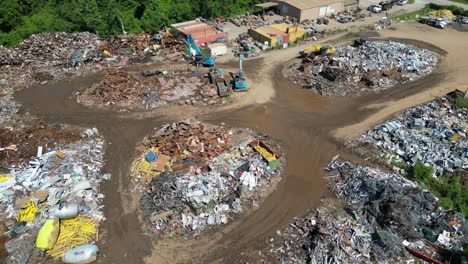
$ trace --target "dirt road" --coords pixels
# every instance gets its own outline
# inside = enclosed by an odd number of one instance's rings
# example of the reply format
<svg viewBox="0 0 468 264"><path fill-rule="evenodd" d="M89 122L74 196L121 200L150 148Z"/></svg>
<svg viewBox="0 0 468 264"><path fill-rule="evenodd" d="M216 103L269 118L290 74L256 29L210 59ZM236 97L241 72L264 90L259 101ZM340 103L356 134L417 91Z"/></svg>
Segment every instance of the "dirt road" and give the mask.
<svg viewBox="0 0 468 264"><path fill-rule="evenodd" d="M290 222L293 217L301 214L317 202L324 188L321 170L335 154L340 153L340 141L355 136L380 121L389 118L403 109L423 102L444 94L449 90L468 83L467 66L468 51L463 48L463 43L468 43L468 34L449 29L441 30L417 24L404 24L393 30L383 32L381 38L397 38L429 48L441 54L442 62L438 72L415 82L379 93L362 97L321 97L309 91L290 86L281 74L282 66L296 55L300 47L270 53L258 59L245 61L245 68L251 89L245 102L216 111L192 109L182 112L117 113L88 109L77 104L71 97L72 92L96 81L100 76L94 76L53 85L26 89L17 94L17 99L24 105L26 110L48 121L76 124L98 128L110 144L106 152L107 169L112 175L112 180L102 186L105 195L105 213L107 220L102 228L107 238L99 243L102 254L101 263L229 263L256 262L263 258L258 252L266 247L265 239ZM176 239L169 241L152 241L151 236L143 234L138 220L136 200L132 200L132 186L129 177L129 167L134 154L134 147L152 128L168 121L197 115L200 119L215 123L224 122L229 126L250 127L261 131L280 141L285 147L288 161L284 177L277 190L255 211L234 221L223 229L206 234L201 240L191 240ZM344 41L357 35L338 36L332 43Z"/></svg>

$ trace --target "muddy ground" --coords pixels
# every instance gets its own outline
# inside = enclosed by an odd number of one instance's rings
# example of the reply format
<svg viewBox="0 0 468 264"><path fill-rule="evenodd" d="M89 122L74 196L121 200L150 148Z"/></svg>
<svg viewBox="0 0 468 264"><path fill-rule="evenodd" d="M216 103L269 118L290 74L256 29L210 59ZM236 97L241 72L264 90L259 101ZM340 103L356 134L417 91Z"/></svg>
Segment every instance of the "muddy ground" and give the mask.
<svg viewBox="0 0 468 264"><path fill-rule="evenodd" d="M106 238L100 241L101 256L98 262L103 263L236 263L243 261L258 263L261 259L273 264L277 260L258 255L259 251L268 247L266 239L318 202L325 189L323 177L321 170L335 154L347 152L340 147L342 141L356 136L381 121L389 118L406 108L428 101L468 82L468 52L464 46L468 41L468 34L451 29L440 30L416 23L396 24L397 30L381 32L377 39L395 39L427 48L440 54L442 59L438 69L433 74L410 83L376 94L353 98L323 97L291 86L282 74L282 67L304 47L300 46L270 53L258 58L246 60L244 66L251 90L245 100L222 108L215 112L211 109L198 109L190 107L171 108L143 113L115 113L87 108L78 104L72 97L72 93L99 80L98 75L23 90L15 96L27 110L48 122L59 122L98 128L110 145L106 154L106 169L113 175L112 180L101 187L106 196L104 210L107 220L102 228ZM283 180L279 183L277 191L273 192L258 209L226 226L222 231L207 233L202 239L188 240L152 241L150 236L143 233L137 214L137 201L131 199L131 187L129 173L130 164L136 154L133 147L156 126L191 116L214 123L224 122L227 126L248 127L259 130L280 141L285 148L288 161ZM364 31L337 36L326 42L334 45L360 36Z"/></svg>

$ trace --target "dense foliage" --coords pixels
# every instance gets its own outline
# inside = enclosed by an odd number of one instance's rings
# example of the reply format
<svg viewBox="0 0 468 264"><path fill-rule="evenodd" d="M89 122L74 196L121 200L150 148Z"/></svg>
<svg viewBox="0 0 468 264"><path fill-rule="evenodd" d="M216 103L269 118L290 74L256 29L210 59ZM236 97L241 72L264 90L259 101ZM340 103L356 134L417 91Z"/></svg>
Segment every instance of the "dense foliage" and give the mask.
<svg viewBox="0 0 468 264"><path fill-rule="evenodd" d="M58 31L72 32L77 31L90 31L101 35L112 34L122 34L122 23L126 32L130 33L147 32L155 32L172 23L193 19L200 16L206 18L227 17L253 10L256 3L263 2L259 0L143 0L139 1L133 0L2 0L0 7L0 45L9 46L16 45L24 38L34 33Z"/></svg>

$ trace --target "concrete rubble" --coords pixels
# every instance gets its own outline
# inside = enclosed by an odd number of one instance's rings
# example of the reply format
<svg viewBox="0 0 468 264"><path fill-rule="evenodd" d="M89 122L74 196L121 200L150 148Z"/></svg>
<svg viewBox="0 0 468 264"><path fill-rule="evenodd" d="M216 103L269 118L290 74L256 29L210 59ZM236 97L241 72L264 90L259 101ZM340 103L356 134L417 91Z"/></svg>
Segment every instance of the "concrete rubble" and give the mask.
<svg viewBox="0 0 468 264"><path fill-rule="evenodd" d="M165 125L152 136L145 138L138 148L142 154L132 165L132 175L139 183L143 191L140 202L145 221L149 229L155 232L171 236L177 234L186 235L201 235L204 229L210 226L225 224L233 218L233 214L238 214L249 210L260 203L275 187L279 181L285 158L279 158L267 146L272 147L276 153L280 151L280 147L264 136L247 129L227 129L222 126L217 126L206 124L193 120L187 120L181 122Z"/></svg>
<svg viewBox="0 0 468 264"><path fill-rule="evenodd" d="M318 94L329 96L342 96L357 95L387 89L397 84L415 80L432 72L435 68L438 62L438 57L433 53L429 51L412 45L391 41L367 41L358 44L339 47L333 55L313 55L305 58L299 63L295 63L289 66L288 73L290 81L300 85L302 88L311 89Z"/></svg>
<svg viewBox="0 0 468 264"><path fill-rule="evenodd" d="M378 169L357 165L341 160L333 160L325 170L329 189L337 198L323 198L318 208L309 212L305 217L297 218L284 230L278 230L276 236L270 239L270 253L282 263L412 263L417 258L414 252L422 253L442 263L461 261L466 240L464 236L468 230L463 216L456 212L442 210L436 198L417 184L406 179L397 174L384 172Z"/></svg>
<svg viewBox="0 0 468 264"><path fill-rule="evenodd" d="M436 176L451 175L455 170L468 170L468 125L468 110L464 108L456 108L452 97L445 97L407 110L402 114L391 120L374 128L350 144L356 153L362 156L375 157L377 162L391 165L392 163L403 162L412 167L420 162L433 167Z"/></svg>
<svg viewBox="0 0 468 264"><path fill-rule="evenodd" d="M219 97L215 85L210 83L209 79L204 77L202 73L187 71L190 69L186 68L183 70L170 73L166 71L144 72L140 75L137 75L120 70L115 69L109 70L101 81L95 84L81 93L76 93L77 101L89 107L96 107L120 110L149 110L168 105L173 104L179 105L184 104L198 106L218 105L226 103L228 99Z"/></svg>

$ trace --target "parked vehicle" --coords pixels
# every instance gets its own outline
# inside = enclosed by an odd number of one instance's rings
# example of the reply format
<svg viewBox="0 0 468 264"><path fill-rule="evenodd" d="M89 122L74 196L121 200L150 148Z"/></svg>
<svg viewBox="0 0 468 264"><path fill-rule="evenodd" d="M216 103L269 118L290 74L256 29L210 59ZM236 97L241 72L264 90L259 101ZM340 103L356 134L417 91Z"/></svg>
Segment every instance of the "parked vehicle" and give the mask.
<svg viewBox="0 0 468 264"><path fill-rule="evenodd" d="M387 1L385 2L380 2L379 4L381 7L383 11L387 11L391 9L391 7L392 9L395 3L392 1Z"/></svg>
<svg viewBox="0 0 468 264"><path fill-rule="evenodd" d="M353 21L353 18L352 17L342 16L335 16L336 21L342 23L348 23Z"/></svg>
<svg viewBox="0 0 468 264"><path fill-rule="evenodd" d="M446 27L447 23L447 21L446 20L441 18L428 17L424 17L417 20L421 23L425 24L438 28L443 29Z"/></svg>
<svg viewBox="0 0 468 264"><path fill-rule="evenodd" d="M378 5L372 5L368 7L368 10L374 13L380 13L382 10L382 6Z"/></svg>
<svg viewBox="0 0 468 264"><path fill-rule="evenodd" d="M407 4L408 0L396 0L395 3L395 4L399 5L403 5Z"/></svg>

